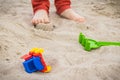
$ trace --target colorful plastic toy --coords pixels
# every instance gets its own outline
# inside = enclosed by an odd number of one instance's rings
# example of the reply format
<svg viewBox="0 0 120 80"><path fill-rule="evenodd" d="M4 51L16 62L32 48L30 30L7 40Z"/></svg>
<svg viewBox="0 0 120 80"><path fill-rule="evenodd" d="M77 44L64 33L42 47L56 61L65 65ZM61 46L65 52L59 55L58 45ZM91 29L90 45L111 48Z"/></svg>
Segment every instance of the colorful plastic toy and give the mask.
<svg viewBox="0 0 120 80"><path fill-rule="evenodd" d="M120 46L120 42L109 42L95 41L96 40L86 38L82 33L80 33L79 38L79 43L82 44L82 45L86 51L90 51L90 50L98 48L102 46L108 46L112 45L116 46Z"/></svg>
<svg viewBox="0 0 120 80"><path fill-rule="evenodd" d="M30 73L38 71L43 72L50 72L51 70L51 66L47 66L42 56L42 53L45 51L41 48L35 48L31 49L29 53L21 57L21 58L25 60L23 63L24 68L26 72Z"/></svg>

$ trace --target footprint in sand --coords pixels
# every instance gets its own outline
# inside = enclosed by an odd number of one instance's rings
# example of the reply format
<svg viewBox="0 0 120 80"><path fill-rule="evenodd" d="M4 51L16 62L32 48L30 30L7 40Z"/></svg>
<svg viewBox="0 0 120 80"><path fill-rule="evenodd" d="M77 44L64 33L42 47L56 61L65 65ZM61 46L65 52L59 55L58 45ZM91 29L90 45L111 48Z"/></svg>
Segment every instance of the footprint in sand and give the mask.
<svg viewBox="0 0 120 80"><path fill-rule="evenodd" d="M40 23L35 26L36 29L40 29L46 31L53 31L55 27L52 23L44 24L45 23Z"/></svg>

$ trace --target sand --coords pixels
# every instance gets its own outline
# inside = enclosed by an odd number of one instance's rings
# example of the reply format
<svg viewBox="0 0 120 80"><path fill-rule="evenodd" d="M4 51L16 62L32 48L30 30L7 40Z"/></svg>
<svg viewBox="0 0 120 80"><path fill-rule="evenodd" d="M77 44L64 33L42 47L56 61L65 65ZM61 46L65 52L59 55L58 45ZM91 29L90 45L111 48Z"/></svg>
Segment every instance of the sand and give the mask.
<svg viewBox="0 0 120 80"><path fill-rule="evenodd" d="M93 50L89 52L85 51L82 46L78 43L78 37L80 32L84 33L87 37L100 41L120 41L120 0L72 0L72 8L78 13L86 18L86 22L84 23L77 23L60 17L55 13L55 9L54 5L53 0L51 2L50 15L50 19L51 21L54 25L54 29L51 31L46 31L39 29L34 28L30 21L31 21L33 13L32 12L32 8L30 2L30 0L0 0L0 80L55 80L120 80L120 47L116 46L109 46L98 48L100 49ZM31 48L33 48L34 47L40 47L45 49L45 51L43 55L46 62L48 64L52 66L52 71L49 73L45 73L37 72L30 74L26 73L23 68L22 63L24 60L20 59L21 56L28 53Z"/></svg>

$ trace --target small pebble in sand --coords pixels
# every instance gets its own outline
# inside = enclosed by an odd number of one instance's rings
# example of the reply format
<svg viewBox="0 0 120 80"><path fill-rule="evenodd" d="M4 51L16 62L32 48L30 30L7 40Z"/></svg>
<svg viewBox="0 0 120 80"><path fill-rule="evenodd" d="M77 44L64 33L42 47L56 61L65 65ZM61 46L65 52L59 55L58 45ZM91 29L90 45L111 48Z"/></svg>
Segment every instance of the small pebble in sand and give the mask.
<svg viewBox="0 0 120 80"><path fill-rule="evenodd" d="M7 61L10 61L10 59L8 58L4 59Z"/></svg>

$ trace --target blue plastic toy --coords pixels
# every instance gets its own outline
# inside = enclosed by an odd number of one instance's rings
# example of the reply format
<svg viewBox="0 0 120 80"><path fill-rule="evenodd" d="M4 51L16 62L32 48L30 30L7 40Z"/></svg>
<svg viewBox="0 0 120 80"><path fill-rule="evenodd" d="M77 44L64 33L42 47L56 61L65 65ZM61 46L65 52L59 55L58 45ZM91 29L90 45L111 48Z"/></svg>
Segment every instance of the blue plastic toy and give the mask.
<svg viewBox="0 0 120 80"><path fill-rule="evenodd" d="M30 73L38 71L43 69L44 67L40 61L40 58L38 57L32 57L32 58L23 62L23 66L24 66L26 72Z"/></svg>
<svg viewBox="0 0 120 80"><path fill-rule="evenodd" d="M29 54L27 54L21 57L21 58L25 60L23 63L24 68L27 73L30 73L38 71L43 72L50 72L51 68L51 66L47 65L46 64L43 58L42 53L45 51L41 48L34 48L30 50Z"/></svg>

